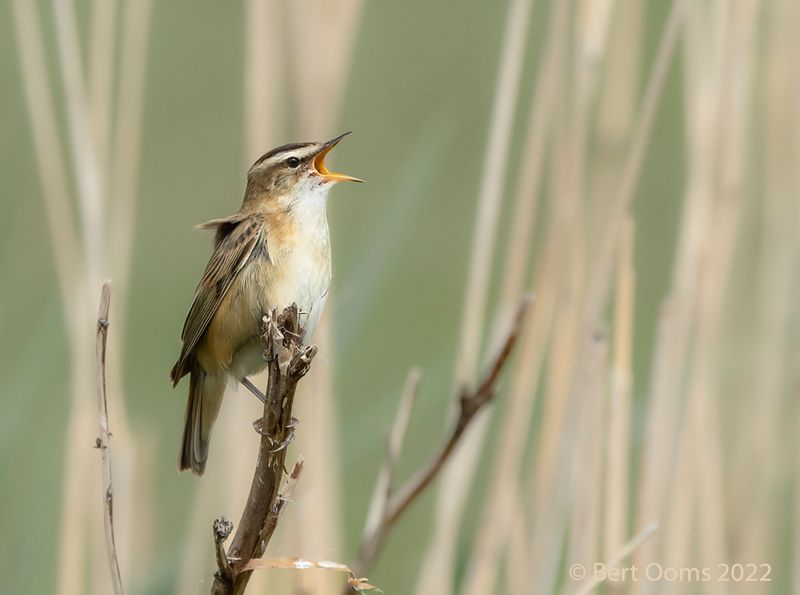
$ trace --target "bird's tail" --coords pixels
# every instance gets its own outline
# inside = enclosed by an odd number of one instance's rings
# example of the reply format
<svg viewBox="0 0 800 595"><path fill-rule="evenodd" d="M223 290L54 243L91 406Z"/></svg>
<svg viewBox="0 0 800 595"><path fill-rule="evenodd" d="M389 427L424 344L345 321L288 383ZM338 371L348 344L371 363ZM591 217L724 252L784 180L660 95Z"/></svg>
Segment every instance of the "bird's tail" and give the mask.
<svg viewBox="0 0 800 595"><path fill-rule="evenodd" d="M182 442L179 459L179 471L190 470L198 476L203 474L208 454L211 430L219 412L224 394L226 384L224 375L207 375L199 365L195 365L190 374L189 394L186 409Z"/></svg>

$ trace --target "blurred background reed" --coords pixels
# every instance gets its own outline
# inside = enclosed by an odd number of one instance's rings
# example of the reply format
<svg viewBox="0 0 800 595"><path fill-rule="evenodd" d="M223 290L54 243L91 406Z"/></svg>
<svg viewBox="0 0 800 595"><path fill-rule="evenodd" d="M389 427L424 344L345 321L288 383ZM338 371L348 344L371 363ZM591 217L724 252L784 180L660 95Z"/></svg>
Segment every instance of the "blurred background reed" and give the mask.
<svg viewBox="0 0 800 595"><path fill-rule="evenodd" d="M301 424L289 458L304 455L307 468L267 555L353 561L389 430L409 367L421 366L421 387L397 473L404 478L439 444L459 385L476 381L524 290L535 295L520 344L496 403L477 422L438 484L401 520L369 578L388 594L571 593L590 588L593 563L711 569L710 582L638 580L597 586L606 593L800 593L800 501L797 490L800 251L800 5L792 0L544 0L401 2L247 0L229 5L151 0L5 0L0 21L0 176L2 180L0 332L0 506L6 538L0 544L4 593L108 594L93 388L93 323L102 279L114 279L109 384L120 563L128 594L206 593L213 568L210 522L223 513L238 522L255 455L257 403L243 393L229 395L203 480L174 473L185 395L166 382L186 310L211 242L191 225L238 209L247 165L273 145L355 131L332 157L338 168L368 180L368 185L335 189L329 207L334 251L334 289L318 339L322 350L296 404ZM344 579L321 571L260 570L248 593L339 593ZM719 564L770 564L769 582L719 582ZM584 580L569 578L573 563L590 569Z"/></svg>

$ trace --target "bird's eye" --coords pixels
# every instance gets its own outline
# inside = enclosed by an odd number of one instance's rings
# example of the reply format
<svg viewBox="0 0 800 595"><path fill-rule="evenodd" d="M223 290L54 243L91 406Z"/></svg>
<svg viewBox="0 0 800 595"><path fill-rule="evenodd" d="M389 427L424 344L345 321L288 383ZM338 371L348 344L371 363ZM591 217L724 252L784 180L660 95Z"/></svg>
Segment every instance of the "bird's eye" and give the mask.
<svg viewBox="0 0 800 595"><path fill-rule="evenodd" d="M300 159L294 156L289 158L285 162L288 167L293 168L297 168L300 164Z"/></svg>

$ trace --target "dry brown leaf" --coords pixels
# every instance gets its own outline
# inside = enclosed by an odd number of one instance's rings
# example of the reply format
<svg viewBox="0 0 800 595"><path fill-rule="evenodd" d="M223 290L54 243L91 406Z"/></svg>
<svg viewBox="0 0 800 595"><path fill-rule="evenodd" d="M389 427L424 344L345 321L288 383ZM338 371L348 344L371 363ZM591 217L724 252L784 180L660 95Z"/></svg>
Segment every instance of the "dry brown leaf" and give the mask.
<svg viewBox="0 0 800 595"><path fill-rule="evenodd" d="M367 578L361 578L351 577L348 581L348 585L359 591L374 590L382 592L379 588L367 582Z"/></svg>
<svg viewBox="0 0 800 595"><path fill-rule="evenodd" d="M359 591L373 590L380 591L377 587L369 583L366 578L358 578L347 565L333 561L323 560L310 560L302 558L266 558L252 559L241 569L245 571L268 568L306 570L315 569L344 572L349 575L348 581L348 585Z"/></svg>

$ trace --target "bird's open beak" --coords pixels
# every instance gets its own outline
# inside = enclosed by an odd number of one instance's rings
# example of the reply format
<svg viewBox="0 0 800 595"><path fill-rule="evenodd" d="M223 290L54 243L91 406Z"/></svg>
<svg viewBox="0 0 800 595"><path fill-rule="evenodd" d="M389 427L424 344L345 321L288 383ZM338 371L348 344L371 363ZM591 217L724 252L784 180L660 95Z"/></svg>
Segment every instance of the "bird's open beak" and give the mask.
<svg viewBox="0 0 800 595"><path fill-rule="evenodd" d="M313 165L318 174L326 180L334 182L345 181L362 182L364 180L341 173L330 172L326 167L324 161L326 155L334 147L346 136L351 132L347 132L325 143L320 151L315 157L313 161Z"/></svg>

